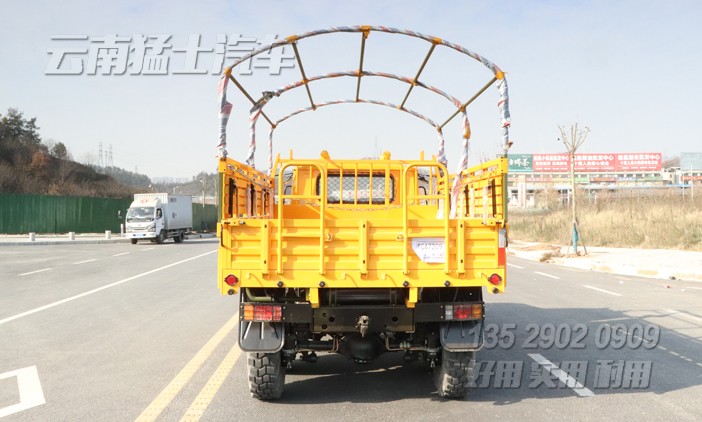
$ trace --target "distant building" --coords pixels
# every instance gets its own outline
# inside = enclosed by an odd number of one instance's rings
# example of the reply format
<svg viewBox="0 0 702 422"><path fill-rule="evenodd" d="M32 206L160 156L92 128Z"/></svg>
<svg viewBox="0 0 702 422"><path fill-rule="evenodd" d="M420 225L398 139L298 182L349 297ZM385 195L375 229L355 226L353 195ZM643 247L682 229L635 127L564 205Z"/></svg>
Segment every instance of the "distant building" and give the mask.
<svg viewBox="0 0 702 422"><path fill-rule="evenodd" d="M638 152L636 153L584 153L575 155L575 180L578 190L587 191L592 197L603 191L616 191L640 189L669 188L683 189L694 180L695 184L702 182L702 153L686 153L681 155L681 167L668 169L662 168L662 152ZM569 202L571 193L570 156L566 153L558 154L508 154L509 166L508 187L510 194L510 205L521 207L538 207L537 195L550 194L561 202ZM684 163L688 168L683 167Z"/></svg>

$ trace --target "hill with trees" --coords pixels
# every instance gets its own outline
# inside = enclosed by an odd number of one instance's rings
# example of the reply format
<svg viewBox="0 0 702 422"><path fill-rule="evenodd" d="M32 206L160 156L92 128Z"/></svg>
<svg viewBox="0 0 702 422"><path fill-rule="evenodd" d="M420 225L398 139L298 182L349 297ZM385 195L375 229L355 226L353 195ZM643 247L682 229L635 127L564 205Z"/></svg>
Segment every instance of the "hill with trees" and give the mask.
<svg viewBox="0 0 702 422"><path fill-rule="evenodd" d="M70 152L63 142L43 142L35 118L25 118L22 112L10 107L5 115L0 115L0 193L17 193L120 198L128 197L137 192L141 192L151 184L148 176L127 171L116 167L98 168L73 161Z"/></svg>

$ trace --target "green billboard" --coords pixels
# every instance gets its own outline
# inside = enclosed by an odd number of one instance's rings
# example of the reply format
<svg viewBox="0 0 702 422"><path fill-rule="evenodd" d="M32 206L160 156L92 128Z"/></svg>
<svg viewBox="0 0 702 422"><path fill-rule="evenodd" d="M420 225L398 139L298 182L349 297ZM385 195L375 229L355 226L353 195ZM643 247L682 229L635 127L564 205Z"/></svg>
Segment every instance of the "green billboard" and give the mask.
<svg viewBox="0 0 702 422"><path fill-rule="evenodd" d="M508 171L511 173L533 173L533 154L508 154Z"/></svg>

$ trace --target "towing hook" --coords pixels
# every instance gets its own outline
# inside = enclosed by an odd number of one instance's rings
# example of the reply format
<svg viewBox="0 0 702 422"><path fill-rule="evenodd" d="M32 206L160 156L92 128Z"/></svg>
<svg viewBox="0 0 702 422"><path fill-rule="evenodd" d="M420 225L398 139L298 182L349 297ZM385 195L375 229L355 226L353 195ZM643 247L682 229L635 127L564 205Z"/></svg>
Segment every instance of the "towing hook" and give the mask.
<svg viewBox="0 0 702 422"><path fill-rule="evenodd" d="M365 337L368 331L370 318L365 315L363 315L358 318L356 325L356 328L358 328L362 338Z"/></svg>

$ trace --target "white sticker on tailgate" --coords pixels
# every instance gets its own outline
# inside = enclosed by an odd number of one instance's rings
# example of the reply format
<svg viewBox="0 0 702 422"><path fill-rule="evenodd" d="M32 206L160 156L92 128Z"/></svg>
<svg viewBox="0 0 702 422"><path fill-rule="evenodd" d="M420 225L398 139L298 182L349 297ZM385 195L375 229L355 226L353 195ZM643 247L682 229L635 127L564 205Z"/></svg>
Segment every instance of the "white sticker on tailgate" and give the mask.
<svg viewBox="0 0 702 422"><path fill-rule="evenodd" d="M443 238L412 238L412 249L422 262L429 263L445 263L445 243Z"/></svg>

